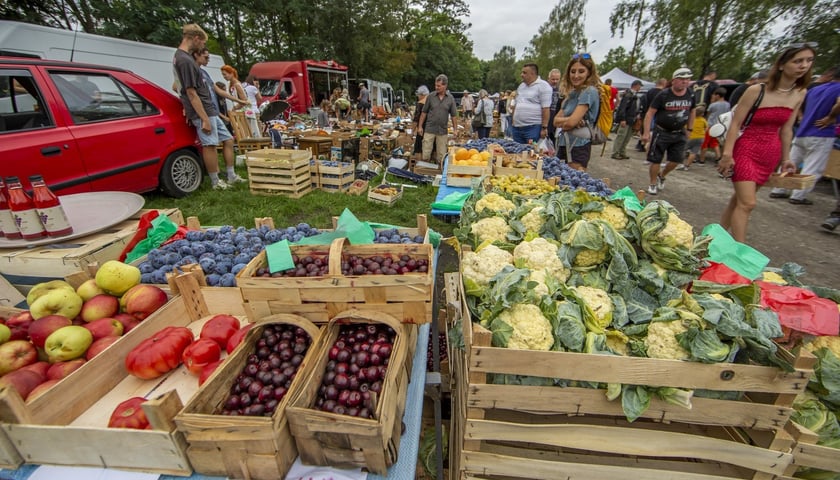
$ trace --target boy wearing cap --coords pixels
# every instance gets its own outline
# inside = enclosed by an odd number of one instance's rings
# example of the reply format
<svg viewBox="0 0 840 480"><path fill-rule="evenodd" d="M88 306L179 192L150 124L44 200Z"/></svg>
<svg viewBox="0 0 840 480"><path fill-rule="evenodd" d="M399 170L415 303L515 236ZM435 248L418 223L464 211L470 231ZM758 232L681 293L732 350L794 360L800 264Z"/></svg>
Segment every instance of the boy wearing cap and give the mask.
<svg viewBox="0 0 840 480"><path fill-rule="evenodd" d="M642 142L649 142L647 161L649 165L650 184L646 192L651 195L657 195L664 187L665 177L679 165L683 162L688 133L693 128L696 104L694 97L688 88L692 74L688 68L679 68L672 75L671 87L665 89L654 98L646 114L643 124ZM660 165L667 152L668 162L664 170L660 172ZM651 133L651 122L655 116L655 125Z"/></svg>

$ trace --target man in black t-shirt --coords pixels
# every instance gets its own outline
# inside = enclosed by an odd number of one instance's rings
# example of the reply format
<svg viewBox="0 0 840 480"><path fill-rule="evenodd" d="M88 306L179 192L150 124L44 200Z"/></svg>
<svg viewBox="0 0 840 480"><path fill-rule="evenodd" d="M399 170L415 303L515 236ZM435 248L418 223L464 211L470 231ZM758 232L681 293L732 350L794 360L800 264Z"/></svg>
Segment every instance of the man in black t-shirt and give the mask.
<svg viewBox="0 0 840 480"><path fill-rule="evenodd" d="M686 68L679 68L673 74L671 87L665 89L656 96L647 111L643 124L644 132L642 136L642 142L650 141L647 159L649 166L650 184L647 190L648 195L657 195L664 187L665 176L683 162L687 138L687 134L693 127L696 106L693 95L687 88L692 75L690 70ZM668 163L660 175L660 165L666 154ZM655 125L651 134L651 122L655 119Z"/></svg>
<svg viewBox="0 0 840 480"><path fill-rule="evenodd" d="M705 73L702 79L696 82L691 88L692 93L693 93L696 106L703 106L707 108L711 101L711 94L718 88L718 84L715 81L717 77L716 71L710 70Z"/></svg>

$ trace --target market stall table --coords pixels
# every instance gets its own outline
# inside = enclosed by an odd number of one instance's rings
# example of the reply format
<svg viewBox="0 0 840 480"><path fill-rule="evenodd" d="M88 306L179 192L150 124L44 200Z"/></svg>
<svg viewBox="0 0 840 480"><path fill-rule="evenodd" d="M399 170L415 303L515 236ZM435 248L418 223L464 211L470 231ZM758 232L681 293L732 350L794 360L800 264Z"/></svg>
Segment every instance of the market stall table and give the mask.
<svg viewBox="0 0 840 480"><path fill-rule="evenodd" d="M455 187L447 185L447 173L449 162L449 154L447 154L444 159L444 166L441 180L435 202L439 202L452 193L466 193L472 190L468 187ZM431 214L448 222L456 222L460 216L460 211L431 208Z"/></svg>
<svg viewBox="0 0 840 480"><path fill-rule="evenodd" d="M408 387L406 405L403 420L406 428L400 443L397 462L388 469L388 475L384 477L379 475L370 474L366 477L371 480L389 479L400 480L415 479L417 457L421 430L421 420L423 408L426 358L430 327L430 323L419 325L416 349L413 360L410 382ZM39 466L35 465L25 465L16 470L0 470L0 480L28 480ZM224 480L226 477L210 476L194 474L188 477L165 475L160 475L160 480Z"/></svg>

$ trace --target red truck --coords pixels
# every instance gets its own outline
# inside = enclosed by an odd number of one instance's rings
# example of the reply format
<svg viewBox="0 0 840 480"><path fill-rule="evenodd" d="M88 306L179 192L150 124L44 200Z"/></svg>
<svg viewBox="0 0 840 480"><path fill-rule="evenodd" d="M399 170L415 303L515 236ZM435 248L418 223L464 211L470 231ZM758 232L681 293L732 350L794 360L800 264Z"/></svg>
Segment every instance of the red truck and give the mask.
<svg viewBox="0 0 840 480"><path fill-rule="evenodd" d="M308 114L310 108L317 107L323 99L329 99L331 92L336 88L346 88L348 84L348 67L331 60L322 61L314 60L303 60L299 61L276 61L255 63L248 72L260 81L260 92L264 100L271 101L280 100L282 91L288 96L285 100L290 104L292 113Z"/></svg>

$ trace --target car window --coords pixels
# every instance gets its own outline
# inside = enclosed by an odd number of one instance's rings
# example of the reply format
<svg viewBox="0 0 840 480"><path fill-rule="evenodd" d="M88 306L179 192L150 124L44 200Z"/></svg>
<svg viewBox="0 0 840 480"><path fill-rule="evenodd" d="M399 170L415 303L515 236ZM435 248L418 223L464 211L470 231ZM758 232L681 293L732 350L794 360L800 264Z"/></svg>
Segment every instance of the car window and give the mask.
<svg viewBox="0 0 840 480"><path fill-rule="evenodd" d="M71 73L63 72L49 72L67 106L75 123L80 124L156 114L158 110L151 104L121 82L110 76L75 72Z"/></svg>
<svg viewBox="0 0 840 480"><path fill-rule="evenodd" d="M53 126L52 120L43 107L45 105L43 97L29 72L22 70L0 70L0 133L43 128Z"/></svg>

